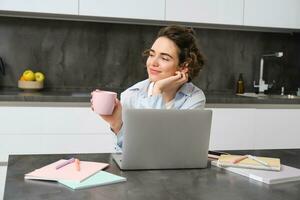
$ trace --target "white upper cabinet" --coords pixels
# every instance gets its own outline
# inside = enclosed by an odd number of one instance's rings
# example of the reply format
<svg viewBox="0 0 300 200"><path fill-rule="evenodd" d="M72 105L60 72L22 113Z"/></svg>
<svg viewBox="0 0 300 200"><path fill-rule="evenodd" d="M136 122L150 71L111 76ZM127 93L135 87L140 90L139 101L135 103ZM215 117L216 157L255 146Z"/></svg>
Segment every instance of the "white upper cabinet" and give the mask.
<svg viewBox="0 0 300 200"><path fill-rule="evenodd" d="M244 25L255 26L265 27L284 28L292 28L299 29L300 27L300 0L245 0L244 19Z"/></svg>
<svg viewBox="0 0 300 200"><path fill-rule="evenodd" d="M78 15L78 0L0 0L0 10L2 11L6 11L27 12L48 13L55 14L63 14Z"/></svg>
<svg viewBox="0 0 300 200"><path fill-rule="evenodd" d="M156 20L170 22L180 22L206 24L216 25L214 27L221 27L218 25L231 25L239 27L245 26L291 29L300 29L300 0L151 0L153 1L145 0L0 0L0 15L20 15L25 16L27 14L34 17L40 17L39 13L50 14L57 14L66 15L62 17L68 18L68 15L79 15L78 19L84 18L84 20L96 20L116 21L114 17L120 21L128 22L130 18L132 22L144 20L146 24L152 23L151 20ZM48 15L49 19L54 16Z"/></svg>
<svg viewBox="0 0 300 200"><path fill-rule="evenodd" d="M104 17L121 18L141 19L156 20L164 20L165 4L165 0L150 0L152 1L146 0L80 0L79 7L79 15L94 16Z"/></svg>
<svg viewBox="0 0 300 200"><path fill-rule="evenodd" d="M166 20L171 21L189 22L200 23L224 24L235 25L243 25L243 6L244 0L166 0Z"/></svg>

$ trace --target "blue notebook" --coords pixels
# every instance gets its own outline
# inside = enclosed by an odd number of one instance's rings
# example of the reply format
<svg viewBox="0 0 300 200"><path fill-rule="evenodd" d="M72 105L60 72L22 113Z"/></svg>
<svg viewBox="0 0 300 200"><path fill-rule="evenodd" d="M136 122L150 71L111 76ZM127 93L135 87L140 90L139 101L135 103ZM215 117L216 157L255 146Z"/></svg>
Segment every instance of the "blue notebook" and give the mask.
<svg viewBox="0 0 300 200"><path fill-rule="evenodd" d="M122 182L126 181L126 178L106 172L107 171L99 171L99 172L85 180L81 182L68 181L64 180L59 180L58 182L66 186L75 190L76 189L82 189L92 187L100 186L105 185Z"/></svg>

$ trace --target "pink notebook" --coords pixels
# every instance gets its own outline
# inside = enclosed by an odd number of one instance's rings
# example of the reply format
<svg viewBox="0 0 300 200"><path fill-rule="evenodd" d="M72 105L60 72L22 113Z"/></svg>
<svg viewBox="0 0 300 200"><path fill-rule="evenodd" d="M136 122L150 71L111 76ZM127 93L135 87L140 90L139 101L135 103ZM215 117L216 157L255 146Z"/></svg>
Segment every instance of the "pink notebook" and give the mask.
<svg viewBox="0 0 300 200"><path fill-rule="evenodd" d="M56 181L63 180L67 180L71 181L80 182L95 174L96 173L105 168L110 164L104 163L94 162L84 161L80 161L80 171L77 171L76 168L75 163L71 163L59 169L56 169L56 166L65 161L67 161L63 159L35 170L29 173L25 174L25 179L47 180Z"/></svg>

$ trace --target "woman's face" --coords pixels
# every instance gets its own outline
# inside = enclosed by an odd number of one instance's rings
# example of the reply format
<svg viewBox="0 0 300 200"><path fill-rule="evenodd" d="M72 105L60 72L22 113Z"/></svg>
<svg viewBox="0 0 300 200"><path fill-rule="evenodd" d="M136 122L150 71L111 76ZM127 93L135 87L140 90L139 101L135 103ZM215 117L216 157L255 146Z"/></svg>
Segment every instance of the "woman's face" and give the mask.
<svg viewBox="0 0 300 200"><path fill-rule="evenodd" d="M153 82L173 76L178 69L179 62L178 53L179 50L175 43L171 40L165 37L159 37L154 43L151 48L149 54L149 56L146 63L148 75L148 78Z"/></svg>

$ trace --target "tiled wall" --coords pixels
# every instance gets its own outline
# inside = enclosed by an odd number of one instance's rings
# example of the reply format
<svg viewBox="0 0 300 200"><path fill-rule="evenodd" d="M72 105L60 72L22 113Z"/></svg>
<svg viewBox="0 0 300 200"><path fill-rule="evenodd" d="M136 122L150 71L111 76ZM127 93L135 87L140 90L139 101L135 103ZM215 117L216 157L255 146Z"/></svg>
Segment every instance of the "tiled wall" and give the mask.
<svg viewBox="0 0 300 200"><path fill-rule="evenodd" d="M119 91L124 89L138 81L147 77L141 54L143 50L150 47L160 26L116 24L89 22L61 21L56 20L30 19L0 17L0 55L5 61L7 68L7 76L0 75L0 88L16 88L17 81L24 70L28 68L46 73L46 87L50 89L65 89L104 88ZM243 31L204 29L195 29L198 37L200 46L207 58L207 64L202 72L193 82L207 92L234 92L235 86L239 73L243 73L246 85L246 91L252 91L252 81L258 79L260 55L277 51L284 51L284 58L270 58L265 61L265 78L267 82L275 80L274 89L278 91L281 86L285 86L287 90L296 90L300 85L300 34L278 33L270 33Z"/></svg>

